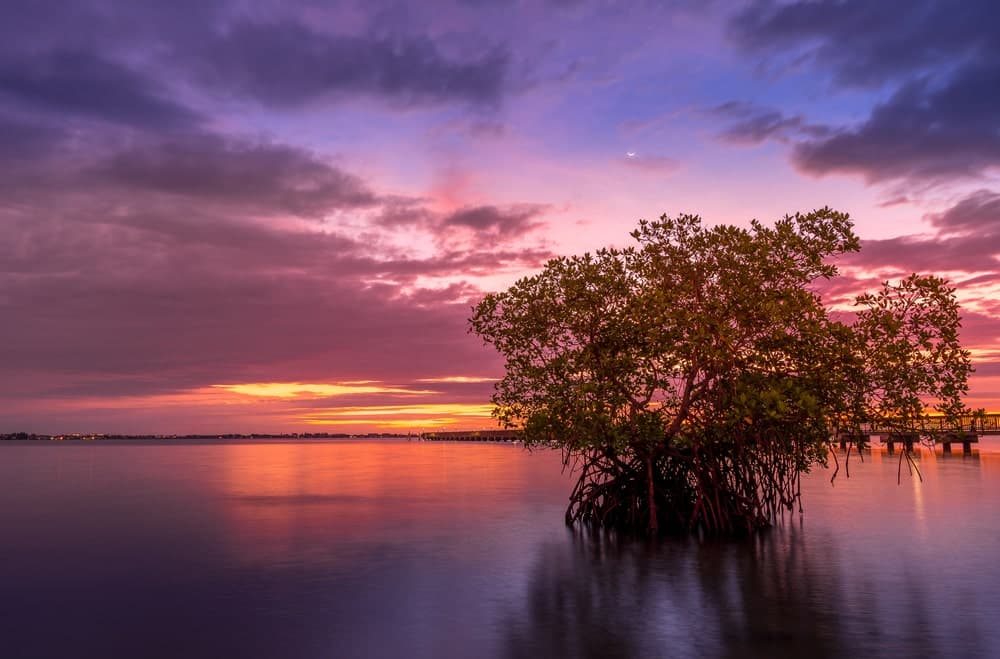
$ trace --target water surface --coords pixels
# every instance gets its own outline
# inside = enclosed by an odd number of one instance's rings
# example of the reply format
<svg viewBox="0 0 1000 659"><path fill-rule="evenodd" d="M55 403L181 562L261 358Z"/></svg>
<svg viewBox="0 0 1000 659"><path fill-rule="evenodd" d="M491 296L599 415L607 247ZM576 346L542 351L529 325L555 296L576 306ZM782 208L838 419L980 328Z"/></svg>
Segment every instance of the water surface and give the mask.
<svg viewBox="0 0 1000 659"><path fill-rule="evenodd" d="M904 474L896 484L898 461L877 450L830 485L828 471L811 474L804 483L805 516L794 515L764 537L740 542L627 542L573 533L561 524L570 478L561 472L558 454L505 445L388 441L294 441L0 443L0 657L213 657L817 657L1000 657L1000 449L987 442L970 457L920 453L923 482Z"/></svg>

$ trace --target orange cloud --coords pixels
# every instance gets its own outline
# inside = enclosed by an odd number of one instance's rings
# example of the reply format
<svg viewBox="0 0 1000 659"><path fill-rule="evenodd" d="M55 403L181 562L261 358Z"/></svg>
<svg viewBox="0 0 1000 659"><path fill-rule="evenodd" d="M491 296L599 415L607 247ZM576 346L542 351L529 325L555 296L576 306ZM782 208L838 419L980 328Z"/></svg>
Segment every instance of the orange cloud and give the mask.
<svg viewBox="0 0 1000 659"><path fill-rule="evenodd" d="M247 396L270 398L312 398L364 394L386 394L425 395L439 393L432 390L412 389L381 385L377 381L363 380L361 381L350 381L330 384L320 383L280 382L235 384L216 384L211 387Z"/></svg>
<svg viewBox="0 0 1000 659"><path fill-rule="evenodd" d="M442 376L444 377L424 378L417 380L418 382L435 383L478 383L493 382L498 379L494 377L466 376Z"/></svg>

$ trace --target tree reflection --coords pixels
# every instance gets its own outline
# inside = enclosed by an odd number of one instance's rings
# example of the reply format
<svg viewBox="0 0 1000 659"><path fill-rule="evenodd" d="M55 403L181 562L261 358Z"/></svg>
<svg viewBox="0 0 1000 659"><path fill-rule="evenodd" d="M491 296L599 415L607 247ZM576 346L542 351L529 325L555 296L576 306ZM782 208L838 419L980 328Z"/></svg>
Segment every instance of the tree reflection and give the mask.
<svg viewBox="0 0 1000 659"><path fill-rule="evenodd" d="M918 575L896 588L885 582L877 565L853 565L838 554L836 538L813 532L807 535L798 523L786 522L766 533L741 542L703 542L676 540L653 543L615 538L610 535L571 531L570 542L545 545L533 570L522 610L508 612L505 657L562 657L765 657L938 656L982 649L982 638L973 625L956 634L945 625L928 624L927 616L936 608Z"/></svg>
<svg viewBox="0 0 1000 659"><path fill-rule="evenodd" d="M530 581L525 610L512 613L506 655L512 658L571 657L622 659L642 656L640 627L649 614L645 609L652 599L649 591L656 581L650 578L651 563L640 544L619 541L607 534L568 529L572 539L568 544L553 543L543 547Z"/></svg>
<svg viewBox="0 0 1000 659"><path fill-rule="evenodd" d="M824 542L815 546L807 545L804 535L796 523L788 522L768 532L739 543L704 544L697 549L698 584L716 620L715 631L719 640L718 656L733 657L812 657L816 659L843 656L841 631L840 586L832 569L836 564L833 543Z"/></svg>

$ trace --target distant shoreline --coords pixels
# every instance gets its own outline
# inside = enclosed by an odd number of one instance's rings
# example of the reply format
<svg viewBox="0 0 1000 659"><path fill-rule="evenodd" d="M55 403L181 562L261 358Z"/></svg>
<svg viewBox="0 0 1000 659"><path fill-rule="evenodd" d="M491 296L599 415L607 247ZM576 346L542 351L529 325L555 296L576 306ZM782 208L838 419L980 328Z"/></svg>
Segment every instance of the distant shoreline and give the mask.
<svg viewBox="0 0 1000 659"><path fill-rule="evenodd" d="M420 438L418 433L369 433L359 434L337 433L232 433L212 434L208 433L190 434L109 434L96 433L92 434L77 433L52 435L33 433L19 432L0 434L0 441L92 441L163 440L241 440L274 439L408 439Z"/></svg>

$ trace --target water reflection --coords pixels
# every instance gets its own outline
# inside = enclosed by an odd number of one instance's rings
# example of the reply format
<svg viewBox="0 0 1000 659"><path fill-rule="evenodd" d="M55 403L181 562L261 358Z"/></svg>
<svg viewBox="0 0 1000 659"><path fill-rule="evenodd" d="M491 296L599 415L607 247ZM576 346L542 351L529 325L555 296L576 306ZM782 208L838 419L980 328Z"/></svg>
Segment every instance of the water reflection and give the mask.
<svg viewBox="0 0 1000 659"><path fill-rule="evenodd" d="M990 656L976 613L951 620L933 619L943 611L928 590L935 577L916 564L908 565L898 589L885 588L877 566L855 564L839 552L837 537L808 533L797 523L786 523L759 537L736 543L680 541L645 543L571 532L566 543L551 543L542 549L532 572L523 607L509 613L505 656L514 659L537 657L727 657L735 659L754 657L983 657ZM959 624L961 633L939 631Z"/></svg>
<svg viewBox="0 0 1000 659"><path fill-rule="evenodd" d="M822 469L803 479L805 518L794 516L766 536L741 542L632 542L565 531L561 521L571 477L560 473L559 454L529 454L510 446L375 442L272 443L140 443L0 446L0 550L0 657L264 658L367 657L447 658L482 657L1000 657L1000 571L996 564L1000 451L975 451L978 460L923 452L918 459L924 482L907 477L897 486L898 458L875 450L832 483Z"/></svg>
<svg viewBox="0 0 1000 659"><path fill-rule="evenodd" d="M407 546L411 552L460 555L467 552L496 551L507 545L517 552L519 537L495 537L496 526L508 524L514 515L526 521L524 514L509 507L527 491L565 498L566 479L559 477L558 454L538 455L533 459L516 446L498 445L439 444L387 441L361 442L234 444L218 447L221 478L217 484L233 560L240 564L265 565L293 560L361 560L374 544Z"/></svg>
<svg viewBox="0 0 1000 659"><path fill-rule="evenodd" d="M574 533L568 543L545 547L535 568L523 612L512 621L508 647L508 657L648 657L652 656L783 657L824 657L845 656L840 640L836 576L823 567L831 563L832 544L821 547L819 553L806 552L800 532L787 527L757 539L738 543L699 544L694 542L641 543Z"/></svg>
<svg viewBox="0 0 1000 659"><path fill-rule="evenodd" d="M649 562L637 559L641 546L605 541L601 536L585 537L569 532L570 542L542 546L522 607L510 616L507 654L510 658L557 657L602 657L623 659L641 656L641 636L635 632L648 616L649 590L653 582L649 577Z"/></svg>
<svg viewBox="0 0 1000 659"><path fill-rule="evenodd" d="M974 450L971 453L965 454L958 452L944 453L937 457L950 460L959 460L974 463L979 463L981 460L981 456L980 452Z"/></svg>

